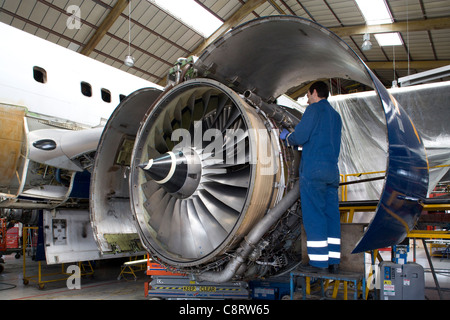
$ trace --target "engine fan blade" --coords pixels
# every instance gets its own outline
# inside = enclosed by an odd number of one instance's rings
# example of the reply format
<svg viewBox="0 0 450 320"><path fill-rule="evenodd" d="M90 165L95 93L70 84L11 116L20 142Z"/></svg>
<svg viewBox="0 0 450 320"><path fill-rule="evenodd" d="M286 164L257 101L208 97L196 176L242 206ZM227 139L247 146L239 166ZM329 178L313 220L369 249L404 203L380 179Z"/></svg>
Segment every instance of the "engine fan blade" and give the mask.
<svg viewBox="0 0 450 320"><path fill-rule="evenodd" d="M160 241L165 243L169 242L171 235L171 227L175 210L175 206L177 199L174 197L170 197L163 215L162 217L162 221L160 222L160 226L158 230L158 237L157 237Z"/></svg>
<svg viewBox="0 0 450 320"><path fill-rule="evenodd" d="M215 220L219 222L223 229L230 233L236 222L239 216L239 212L227 206L220 201L215 198L214 196L207 192L201 190L198 194L200 199L205 206L209 209L210 213L214 216Z"/></svg>
<svg viewBox="0 0 450 320"><path fill-rule="evenodd" d="M182 200L180 208L180 220L181 236L182 240L180 253L181 251L183 258L197 258L197 255L195 239L192 228L191 229L188 210L188 201Z"/></svg>
<svg viewBox="0 0 450 320"><path fill-rule="evenodd" d="M149 180L141 185L142 190L146 198L149 199L157 190L161 188L159 184L158 184L153 180Z"/></svg>
<svg viewBox="0 0 450 320"><path fill-rule="evenodd" d="M199 213L194 205L193 199L186 199L187 205L187 209L188 213L189 221L190 222L189 227L195 236L194 238L195 246L192 250L196 252L196 256L200 257L207 253L212 251L213 247L210 241L207 233L199 218Z"/></svg>
<svg viewBox="0 0 450 320"><path fill-rule="evenodd" d="M217 123L218 119L222 116L222 113L228 101L230 101L229 97L227 95L223 94L222 93L219 97L218 105L216 109L216 113L214 119L211 124L211 126L215 126L216 129L220 129L220 125Z"/></svg>
<svg viewBox="0 0 450 320"><path fill-rule="evenodd" d="M245 202L247 191L245 188L233 187L224 185L217 183L208 182L203 184L206 191L207 191L217 199L227 206L239 212L243 209Z"/></svg>
<svg viewBox="0 0 450 320"><path fill-rule="evenodd" d="M182 246L185 240L182 236L181 229L181 209L182 201L181 199L177 199L174 205L172 219L170 222L170 236L168 242L167 241L168 246L168 250L174 254L181 255Z"/></svg>
<svg viewBox="0 0 450 320"><path fill-rule="evenodd" d="M239 170L231 172L226 171L218 172L217 173L213 172L205 176L204 177L205 181L212 181L227 185L245 188L249 188L250 178L250 167L246 166Z"/></svg>
<svg viewBox="0 0 450 320"><path fill-rule="evenodd" d="M158 199L154 201L153 200L154 197L151 197L149 201L146 202L147 204L146 208L148 213L150 214L150 218L149 223L154 230L159 230L162 220L168 206L169 200L173 197L169 194L164 192L164 194L163 198L159 197L163 194L163 192L158 192Z"/></svg>

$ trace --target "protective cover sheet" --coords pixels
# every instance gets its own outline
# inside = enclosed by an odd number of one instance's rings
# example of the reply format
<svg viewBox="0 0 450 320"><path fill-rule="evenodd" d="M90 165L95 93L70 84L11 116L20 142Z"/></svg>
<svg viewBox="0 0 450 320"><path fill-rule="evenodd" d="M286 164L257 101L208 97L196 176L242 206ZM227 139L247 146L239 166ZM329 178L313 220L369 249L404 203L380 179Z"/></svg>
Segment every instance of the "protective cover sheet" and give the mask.
<svg viewBox="0 0 450 320"><path fill-rule="evenodd" d="M346 177L346 181L354 181L386 176L386 171L392 175L402 174L402 162L406 163L414 153L408 155L406 147L399 156L389 150L389 142L393 150L400 146L393 140L388 142L388 125L392 129L393 123L386 123L390 118L380 106L380 96L374 91L360 93L332 96L328 99L335 109L341 114L343 122L342 144L339 165L341 175ZM450 115L446 109L446 101L450 101L450 82L444 82L400 88L388 89L387 94L392 95L403 108L403 112L411 119L413 126L425 146L429 167L429 183L420 183L420 176L405 176L397 182L392 183L395 179L391 180L392 185L417 183L417 189L427 185L427 193L431 192L439 181L448 179L450 160L450 130L448 126ZM392 245L399 242L414 225L421 212L411 215L407 213L410 206L418 206L414 201L398 199L405 196L396 191L392 192L391 184L386 187L386 179L347 185L345 201L353 201L374 200L379 201L377 213L356 212L352 222L370 223L370 230L357 246L354 253ZM396 205L388 209L389 199L399 201ZM389 165L389 157L401 159ZM395 225L395 231L388 230Z"/></svg>
<svg viewBox="0 0 450 320"><path fill-rule="evenodd" d="M330 103L341 113L343 121L343 136L340 163L341 174L347 175L351 174L377 172L373 174L364 174L360 176L347 176L348 181L384 176L387 165L387 152L388 148L385 116L383 111L379 106L379 98L374 91L361 93L333 96L329 98ZM389 93L397 100L410 117L424 143L430 167L428 193L432 191L436 185L449 172L449 167L440 167L450 165L450 129L448 125L450 121L450 113L447 109L450 98L450 82L442 82L401 88L389 89ZM370 200L379 200L385 181L379 180L351 185L347 187L347 201ZM371 218L371 214L365 213L355 216L355 222L368 222Z"/></svg>

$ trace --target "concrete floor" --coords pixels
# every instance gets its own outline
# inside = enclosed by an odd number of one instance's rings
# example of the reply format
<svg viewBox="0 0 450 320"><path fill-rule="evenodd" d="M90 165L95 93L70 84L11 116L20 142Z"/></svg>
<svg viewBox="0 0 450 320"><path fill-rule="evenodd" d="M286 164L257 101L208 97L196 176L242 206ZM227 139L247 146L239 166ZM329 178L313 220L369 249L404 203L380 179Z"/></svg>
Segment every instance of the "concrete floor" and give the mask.
<svg viewBox="0 0 450 320"><path fill-rule="evenodd" d="M68 288L66 280L45 283L44 289L39 289L35 281L24 286L23 269L23 258L17 259L12 255L2 257L5 261L4 270L0 275L0 300L148 300L144 295L144 284L148 279L143 270L136 273L138 279L127 273L122 279L118 280L122 263L127 259L116 259L97 261L94 276L82 276L79 290L72 290ZM450 300L450 259L444 259L433 257L432 262L436 270L445 272L437 275L441 293L442 300ZM425 295L427 300L441 300L432 275L429 271L429 265L423 248L417 248L417 262L425 268ZM38 263L26 256L26 277L38 275ZM48 266L43 263L42 272L46 274L53 273L59 273L63 270L61 265ZM390 260L390 252L382 252L383 260ZM53 279L56 277L43 277L43 281ZM370 261L367 261L367 271L370 266ZM411 251L407 259L412 259ZM60 274L57 278L64 278Z"/></svg>
<svg viewBox="0 0 450 320"><path fill-rule="evenodd" d="M38 269L38 263L32 260L30 257L26 257L26 278L32 279L27 286L24 284L23 267L23 258L17 259L12 255L2 257L5 261L5 269L0 275L0 300L120 300L145 300L144 291L144 283L147 278L143 271L136 272L137 279L135 280L132 274L126 274L118 281L122 263L128 259L116 259L97 261L94 267L94 275L81 276L80 289L69 289L66 278L69 276L61 274L63 269L61 265L47 265L42 262L42 274L57 274L42 277L42 282L55 279L63 279L63 280L51 282L46 282L43 289L39 289L37 281ZM66 272L70 264L64 265ZM76 282L70 281L69 286L74 284Z"/></svg>

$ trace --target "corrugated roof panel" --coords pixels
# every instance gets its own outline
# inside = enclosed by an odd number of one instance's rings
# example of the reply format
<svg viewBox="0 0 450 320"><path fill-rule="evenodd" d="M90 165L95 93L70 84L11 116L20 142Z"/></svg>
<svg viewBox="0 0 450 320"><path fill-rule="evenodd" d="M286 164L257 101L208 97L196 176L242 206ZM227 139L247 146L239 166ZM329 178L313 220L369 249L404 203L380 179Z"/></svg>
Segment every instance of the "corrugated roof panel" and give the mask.
<svg viewBox="0 0 450 320"><path fill-rule="evenodd" d="M11 25L14 27L29 33L32 34L33 34L36 32L37 28L33 26L28 23L23 21L13 17Z"/></svg>
<svg viewBox="0 0 450 320"><path fill-rule="evenodd" d="M158 27L165 19L170 18L168 15L160 11L152 17L145 25L149 28L155 32L160 33L160 31L156 29L158 28Z"/></svg>
<svg viewBox="0 0 450 320"><path fill-rule="evenodd" d="M432 30L431 33L438 61L439 60L446 60L450 59L450 34L449 30Z"/></svg>
<svg viewBox="0 0 450 320"><path fill-rule="evenodd" d="M2 9L4 9L11 12L16 13L16 12L19 8L19 6L27 6L29 7L27 17L29 14L34 7L34 3L29 1L24 4L22 4L22 1L12 0L4 0L2 3ZM3 13L1 16L0 14L0 18L3 18ZM24 8L20 9L23 10L27 10Z"/></svg>
<svg viewBox="0 0 450 320"><path fill-rule="evenodd" d="M188 48L190 52L194 51L194 50L199 44L203 42L204 38L201 37L191 30L189 30L179 39L178 44L184 48Z"/></svg>
<svg viewBox="0 0 450 320"><path fill-rule="evenodd" d="M279 14L269 3L265 3L254 10L260 17L272 15ZM247 21L254 19L254 15L252 14L251 14L246 18L246 22Z"/></svg>
<svg viewBox="0 0 450 320"><path fill-rule="evenodd" d="M316 22L325 26L337 26L340 25L332 13L324 3L323 1L311 0L301 2L303 6L314 18Z"/></svg>
<svg viewBox="0 0 450 320"><path fill-rule="evenodd" d="M150 47L157 41L161 41L161 43L164 41L153 34L149 34L143 30L135 37L134 41L133 39L133 44L148 52L152 52L151 51Z"/></svg>
<svg viewBox="0 0 450 320"><path fill-rule="evenodd" d="M155 52L154 50L154 54L158 56L172 64L175 63L178 57L174 59L173 58L174 51L173 46L172 46L166 43L163 43Z"/></svg>
<svg viewBox="0 0 450 320"><path fill-rule="evenodd" d="M98 5L93 6L88 4L88 3L84 4L83 2L83 4L80 8L81 14L84 20L88 21L88 22L93 24L99 26L100 24L106 17L109 14L110 10L104 10L106 9L102 6Z"/></svg>
<svg viewBox="0 0 450 320"><path fill-rule="evenodd" d="M134 37L132 37L132 44L135 45L144 50L153 42L157 39L156 35L150 34L141 28L135 28L134 31L132 29L132 34L134 34Z"/></svg>
<svg viewBox="0 0 450 320"><path fill-rule="evenodd" d="M61 15L61 13L53 9L49 9L46 13L42 21L41 25L49 29L54 30L54 27Z"/></svg>
<svg viewBox="0 0 450 320"><path fill-rule="evenodd" d="M47 38L49 33L46 31L42 29L38 29L33 26L32 28L36 30L36 31L33 33L37 36L43 39L46 39Z"/></svg>
<svg viewBox="0 0 450 320"><path fill-rule="evenodd" d="M144 55L143 55L139 57L139 63L140 69L141 69L150 73L155 73L155 72L160 66L165 65L165 64L151 57ZM155 66L157 65L158 67Z"/></svg>
<svg viewBox="0 0 450 320"><path fill-rule="evenodd" d="M187 28L182 24L177 21L171 17L167 15L160 23L155 30L155 31L159 33L163 36L167 38L171 38L170 37L173 33L175 29L181 29L186 30Z"/></svg>
<svg viewBox="0 0 450 320"><path fill-rule="evenodd" d="M128 53L128 45L125 43L119 42L115 39L111 39L108 43L108 45L101 51L103 51L108 54L119 59L124 59L125 57Z"/></svg>
<svg viewBox="0 0 450 320"><path fill-rule="evenodd" d="M128 32L130 26L132 30L132 31L136 29L137 28L135 24L131 23L129 25L128 14L127 16L123 15L120 15L112 25L108 31L108 33L110 33L122 38L126 37L128 40Z"/></svg>
<svg viewBox="0 0 450 320"><path fill-rule="evenodd" d="M207 7L212 10L215 14L224 20L226 20L237 10L242 6L241 2L237 0L208 0L204 1L199 1L202 3Z"/></svg>
<svg viewBox="0 0 450 320"><path fill-rule="evenodd" d="M144 47L143 49L151 53L156 55L157 50L167 43L167 42L160 38L156 38L155 41L149 42L147 41L144 43L150 45L145 49Z"/></svg>
<svg viewBox="0 0 450 320"><path fill-rule="evenodd" d="M67 19L70 18L66 15L58 12L58 17L51 29L58 33L62 34L66 33L65 34L71 37L76 35L76 33L80 30L78 29L71 29L67 28ZM81 24L79 29L83 28L83 25Z"/></svg>
<svg viewBox="0 0 450 320"><path fill-rule="evenodd" d="M112 50L111 41L111 37L110 37L106 35L100 40L95 49L106 53L107 55Z"/></svg>
<svg viewBox="0 0 450 320"><path fill-rule="evenodd" d="M450 12L450 1L446 0L423 0L423 3L425 11L426 17L429 18L437 17L448 16Z"/></svg>
<svg viewBox="0 0 450 320"><path fill-rule="evenodd" d="M162 78L167 74L167 70L168 70L166 65L161 63L161 62L158 61L153 63L148 63L148 66L150 67L145 67L145 64L142 69L147 71L153 74L161 75L161 79Z"/></svg>
<svg viewBox="0 0 450 320"><path fill-rule="evenodd" d="M402 21L418 19L423 19L423 15L420 2L419 0L410 0L406 1L402 0L389 0L389 6L395 21Z"/></svg>
<svg viewBox="0 0 450 320"><path fill-rule="evenodd" d="M405 42L409 49L412 60L426 60L433 56L433 51L429 36L427 31L422 31L418 32L409 32L409 40L406 33L402 33Z"/></svg>
<svg viewBox="0 0 450 320"><path fill-rule="evenodd" d="M3 6L5 9L24 17L29 18L32 12L35 8L37 3L33 1L14 1L9 0L4 2Z"/></svg>
<svg viewBox="0 0 450 320"><path fill-rule="evenodd" d="M167 24L162 35L166 37L167 38L172 39L172 41L178 44L178 41L183 34L190 30L189 28L185 27L185 26L172 21L167 21ZM161 26L164 25L163 23Z"/></svg>
<svg viewBox="0 0 450 320"><path fill-rule="evenodd" d="M298 16L305 18L310 19L310 17L308 14L300 4L298 1L294 0L288 0L290 1L285 1L289 6L294 13Z"/></svg>
<svg viewBox="0 0 450 320"><path fill-rule="evenodd" d="M404 47L399 45L400 46L383 46L382 49L383 49L388 60L389 61L407 61L408 57L407 52Z"/></svg>
<svg viewBox="0 0 450 320"><path fill-rule="evenodd" d="M140 11L133 11L131 17L135 20L144 25L150 28L152 27L152 24L153 20L160 10L156 9L158 8L154 6L149 6L145 10L138 12Z"/></svg>
<svg viewBox="0 0 450 320"><path fill-rule="evenodd" d="M134 21L135 20L144 25L146 25L152 20L159 10L154 6L146 6L145 9L138 9L140 8L134 9L131 13L131 17ZM126 8L123 13L128 17L128 11Z"/></svg>
<svg viewBox="0 0 450 320"><path fill-rule="evenodd" d="M36 2L36 4L31 13L29 16L29 20L30 20L36 23L41 24L43 19L45 16L49 8L45 5L39 2Z"/></svg>

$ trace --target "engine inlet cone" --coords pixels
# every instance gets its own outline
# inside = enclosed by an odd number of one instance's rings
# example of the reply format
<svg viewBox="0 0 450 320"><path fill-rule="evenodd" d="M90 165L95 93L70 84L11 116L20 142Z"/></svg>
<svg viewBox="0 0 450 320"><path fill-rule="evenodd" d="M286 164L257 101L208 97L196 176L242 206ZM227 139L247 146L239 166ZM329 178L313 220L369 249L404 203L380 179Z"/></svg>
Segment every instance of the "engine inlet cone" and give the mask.
<svg viewBox="0 0 450 320"><path fill-rule="evenodd" d="M174 193L180 190L183 186L185 184L188 170L186 158L181 151L175 153L170 151L155 159L151 159L146 163L137 165L142 169L157 183L161 185L167 192Z"/></svg>

